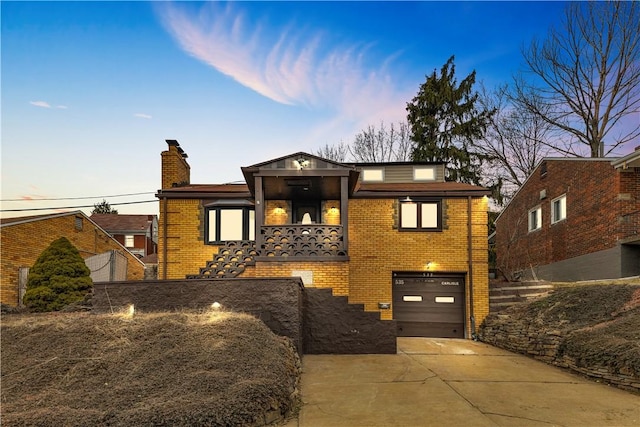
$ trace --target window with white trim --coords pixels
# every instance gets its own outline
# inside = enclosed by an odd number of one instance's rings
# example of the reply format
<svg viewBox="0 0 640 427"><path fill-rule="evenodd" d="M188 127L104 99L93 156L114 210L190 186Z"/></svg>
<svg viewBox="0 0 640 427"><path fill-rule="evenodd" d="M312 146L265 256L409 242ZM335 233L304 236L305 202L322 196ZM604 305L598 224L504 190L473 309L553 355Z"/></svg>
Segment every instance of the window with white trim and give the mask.
<svg viewBox="0 0 640 427"><path fill-rule="evenodd" d="M214 207L206 210L206 218L205 237L206 243L211 244L220 243L226 241L255 240L255 209L246 207Z"/></svg>
<svg viewBox="0 0 640 427"><path fill-rule="evenodd" d="M134 235L125 235L124 238L124 246L127 248L133 248L135 245Z"/></svg>
<svg viewBox="0 0 640 427"><path fill-rule="evenodd" d="M407 200L400 200L399 205L399 213L400 221L399 226L400 230L423 231L438 231L442 230L442 220L441 222L442 212L441 201L428 201L410 200L408 197Z"/></svg>
<svg viewBox="0 0 640 427"><path fill-rule="evenodd" d="M566 219L566 195L563 195L551 201L551 223L553 224Z"/></svg>
<svg viewBox="0 0 640 427"><path fill-rule="evenodd" d="M542 211L540 206L528 211L528 230L531 232L540 229L542 226Z"/></svg>

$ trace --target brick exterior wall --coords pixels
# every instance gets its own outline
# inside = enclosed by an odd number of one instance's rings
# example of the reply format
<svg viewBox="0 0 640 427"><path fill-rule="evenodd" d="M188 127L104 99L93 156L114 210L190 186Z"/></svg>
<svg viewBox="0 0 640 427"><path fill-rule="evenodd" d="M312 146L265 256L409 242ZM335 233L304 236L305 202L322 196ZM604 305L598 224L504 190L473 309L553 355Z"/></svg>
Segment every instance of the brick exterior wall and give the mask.
<svg viewBox="0 0 640 427"><path fill-rule="evenodd" d="M94 255L112 250L116 250L125 255L128 261L127 280L142 280L144 276L144 265L134 256L127 252L105 233L84 217L82 230L77 230L75 226L76 214L68 215L11 225L7 224L0 228L2 247L2 252L0 273L0 302L13 306L17 306L19 301L18 288L18 272L21 267L32 267L41 252L48 247L50 243L61 237L66 237L79 251L81 256L86 259Z"/></svg>
<svg viewBox="0 0 640 427"><path fill-rule="evenodd" d="M200 268L205 266L208 261L212 260L219 247L204 244L204 213L200 200L192 199L165 199L160 202L160 218L158 252L158 279L184 279L187 274L198 274ZM165 259L167 260L165 272Z"/></svg>
<svg viewBox="0 0 640 427"><path fill-rule="evenodd" d="M433 262L430 272L466 272L466 313L470 313L468 235L467 199L445 199L446 209L446 229L440 232L398 232L396 224L397 219L392 213L396 211L397 200L384 199L350 200L349 225L350 284L349 297L350 303L363 303L367 311L378 311L378 302L390 302L392 298L392 273L403 271L425 271L427 261ZM475 197L472 201L472 240L474 317L478 326L488 313L488 253L487 230L487 199ZM380 311L383 319L393 319L393 309ZM467 336L470 336L470 324L467 324Z"/></svg>
<svg viewBox="0 0 640 427"><path fill-rule="evenodd" d="M240 277L289 277L295 271L312 271L313 287L332 288L335 296L348 296L350 303L363 304L366 311L380 311L382 320L392 320L393 309L378 310L378 302L390 302L392 298L392 271L424 271L427 261L433 261L430 272L459 272L467 274L466 291L466 313L471 313L469 289L468 231L467 199L446 199L446 229L440 232L399 232L397 228L396 199L354 199L349 202L349 261L295 262L257 262L255 266L249 266ZM188 274L196 274L217 254L218 246L204 244L204 214L199 200L184 200L168 199L166 214L162 214L165 201L161 201L158 278L181 279ZM489 311L488 298L487 198L473 198L471 204L472 208L473 308L476 324L480 324ZM269 216L279 202L267 201L266 206L267 223L272 225L282 220ZM164 222L166 218L167 238L166 246L167 269L165 278L163 260L165 255ZM467 337L471 332L471 324L467 323ZM328 208L323 211L332 209L332 203L324 203Z"/></svg>
<svg viewBox="0 0 640 427"><path fill-rule="evenodd" d="M162 188L172 188L176 184L186 184L190 183L190 167L179 148L179 144L175 143L173 144L169 144L168 150L161 153L162 163Z"/></svg>
<svg viewBox="0 0 640 427"><path fill-rule="evenodd" d="M543 165L538 167L498 218L496 229L497 267L510 279L514 272L550 264L563 260L612 248L616 246L622 237L621 214L637 211L640 207L639 176L638 171L615 171L609 160L560 160L546 159L546 174L542 173ZM566 194L566 219L551 225L552 200ZM542 213L542 228L528 232L528 211L540 205ZM546 190L546 197L541 200L540 193Z"/></svg>

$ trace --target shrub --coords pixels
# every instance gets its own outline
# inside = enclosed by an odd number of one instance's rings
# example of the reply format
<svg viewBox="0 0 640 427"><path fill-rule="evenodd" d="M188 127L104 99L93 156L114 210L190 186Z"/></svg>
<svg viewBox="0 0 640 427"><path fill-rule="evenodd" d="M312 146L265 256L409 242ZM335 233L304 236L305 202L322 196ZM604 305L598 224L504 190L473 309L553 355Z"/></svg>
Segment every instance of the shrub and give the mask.
<svg viewBox="0 0 640 427"><path fill-rule="evenodd" d="M91 288L93 283L90 277L90 272L79 252L68 239L61 237L53 242L42 252L29 272L27 283L27 288L24 298L25 305L33 311L42 312L60 310L69 304L82 300Z"/></svg>

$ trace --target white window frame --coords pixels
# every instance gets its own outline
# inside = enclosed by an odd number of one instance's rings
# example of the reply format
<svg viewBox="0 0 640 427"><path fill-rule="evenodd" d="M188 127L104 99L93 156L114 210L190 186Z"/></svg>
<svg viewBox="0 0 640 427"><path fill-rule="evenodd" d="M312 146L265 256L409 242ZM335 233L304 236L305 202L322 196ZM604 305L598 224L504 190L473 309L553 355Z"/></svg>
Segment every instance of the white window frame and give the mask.
<svg viewBox="0 0 640 427"><path fill-rule="evenodd" d="M127 248L134 248L135 246L135 236L133 235L125 235L124 238L124 246Z"/></svg>
<svg viewBox="0 0 640 427"><path fill-rule="evenodd" d="M528 216L527 214L528 222L528 231L531 232L538 230L542 228L542 210L540 204L538 206L528 211ZM535 214L535 222L532 220L534 212Z"/></svg>
<svg viewBox="0 0 640 427"><path fill-rule="evenodd" d="M554 224L566 219L566 194L564 194L556 198L551 201L551 223ZM559 209L559 215L556 214L556 205Z"/></svg>
<svg viewBox="0 0 640 427"><path fill-rule="evenodd" d="M223 207L214 207L206 209L205 216L206 221L205 232L205 242L208 244L220 244L226 241L255 240L255 209L244 206L225 206Z"/></svg>

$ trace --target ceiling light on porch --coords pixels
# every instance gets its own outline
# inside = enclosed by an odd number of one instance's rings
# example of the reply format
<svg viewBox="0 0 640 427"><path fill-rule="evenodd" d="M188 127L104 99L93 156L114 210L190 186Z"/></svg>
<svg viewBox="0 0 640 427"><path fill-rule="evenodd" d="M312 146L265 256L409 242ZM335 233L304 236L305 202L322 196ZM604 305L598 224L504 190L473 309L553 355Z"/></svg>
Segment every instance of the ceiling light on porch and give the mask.
<svg viewBox="0 0 640 427"><path fill-rule="evenodd" d="M405 202L412 202L412 199L408 196L406 196L406 198L401 201Z"/></svg>
<svg viewBox="0 0 640 427"><path fill-rule="evenodd" d="M309 166L310 161L302 157L300 157L300 158L293 161L294 165L298 170L303 169Z"/></svg>

